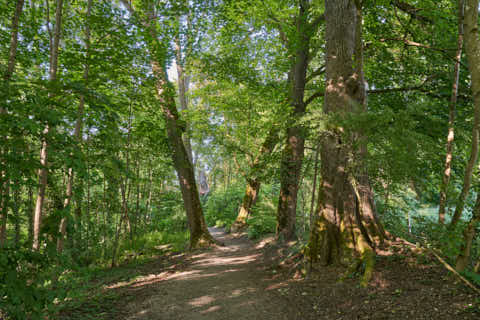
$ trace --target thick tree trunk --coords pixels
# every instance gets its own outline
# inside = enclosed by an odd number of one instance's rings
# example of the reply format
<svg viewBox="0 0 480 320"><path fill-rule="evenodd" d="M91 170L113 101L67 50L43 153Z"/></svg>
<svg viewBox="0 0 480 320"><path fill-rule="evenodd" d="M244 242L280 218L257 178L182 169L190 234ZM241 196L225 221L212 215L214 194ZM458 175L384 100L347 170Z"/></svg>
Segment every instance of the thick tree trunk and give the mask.
<svg viewBox="0 0 480 320"><path fill-rule="evenodd" d="M286 145L282 157L280 172L281 176L281 183L277 213L277 223L276 234L278 239L282 241L288 241L295 238L296 211L298 188L304 154L305 133L305 129L299 122L300 118L304 115L306 107L304 100L307 68L309 61L310 34L309 25L307 20L308 14L308 3L305 1L300 1L300 5L296 28L297 38L291 40L290 46L296 48L293 60L292 68L289 75L290 97L290 105L292 108L292 114L291 121L287 129L286 140Z"/></svg>
<svg viewBox="0 0 480 320"><path fill-rule="evenodd" d="M348 135L344 134L344 129L332 123L329 131L323 134L321 150L321 179L315 223L312 227L308 248L311 261L316 262L320 258L323 263L351 263L352 268L357 269L364 261L365 271L361 284L366 285L371 277L374 263L374 251L375 239L383 239L384 233L383 228L377 219L373 202L373 193L368 182L368 176L363 164L366 154L365 142L360 141L361 148L354 148L354 140L366 138L359 133ZM361 24L361 9L354 0L326 0L326 76L327 80L324 105L324 113L341 116L355 113L364 112L366 105L365 86L362 67Z"/></svg>
<svg viewBox="0 0 480 320"><path fill-rule="evenodd" d="M92 0L88 0L86 16L85 33L85 45L86 59L84 68L83 79L86 85L88 83L90 51L90 31L89 18L91 14ZM80 99L77 112L77 117L74 132L74 137L80 148L82 140L83 121L85 104L85 98L82 94L79 99ZM67 181L66 194L64 202L64 209L69 210L73 193L74 173L72 168L68 168L67 175ZM64 245L64 239L66 234L67 224L67 217L62 217L59 227L59 232L60 234L57 240L57 252L62 253Z"/></svg>
<svg viewBox="0 0 480 320"><path fill-rule="evenodd" d="M479 0L466 0L465 15L465 48L468 64L469 71L471 76L471 85L474 101L474 121L472 133L472 144L470 157L465 170L463 187L457 202L455 210L450 226L452 229L457 224L461 217L470 188L474 168L478 158L479 146L480 122L480 41L478 29L478 12L477 12Z"/></svg>
<svg viewBox="0 0 480 320"><path fill-rule="evenodd" d="M265 165L265 157L271 154L278 142L278 128L274 127L270 129L270 130L261 147L259 154L254 160L249 171L249 177L246 177L247 182L246 189L240 209L236 219L232 227L232 231L237 231L245 227L252 208L255 203L259 193L261 184L262 177Z"/></svg>
<svg viewBox="0 0 480 320"><path fill-rule="evenodd" d="M149 34L152 39L150 46L152 58L151 64L156 83L157 98L163 113L166 124L167 134L168 140L172 155L173 164L177 173L187 218L190 234L190 248L202 247L212 245L215 241L209 232L205 221L200 201L194 173L192 165L182 139L182 134L185 129L179 118L174 98L175 94L174 89L168 79L164 58L166 54L166 47L159 41L154 20L154 8L148 8L146 13L148 20L142 22L143 26ZM127 0L122 0L122 2L129 10L133 14L135 14L135 10Z"/></svg>
<svg viewBox="0 0 480 320"><path fill-rule="evenodd" d="M451 175L451 164L453 155L454 137L454 127L456 107L459 82L460 64L463 46L463 39L464 33L463 29L464 5L464 0L458 0L458 28L457 49L455 57L455 61L452 85L452 89L449 107L449 114L448 131L446 147L446 157L444 165L444 169L440 191L440 196L438 218L439 223L443 224L445 220L445 216L447 197L447 191Z"/></svg>
<svg viewBox="0 0 480 320"><path fill-rule="evenodd" d="M34 217L34 231L33 244L32 246L34 250L39 250L40 231L43 207L45 199L45 193L47 185L48 169L48 135L50 130L50 126L47 123L42 133L42 143L40 155L40 163L41 167L39 170L38 177L39 185ZM56 5L56 10L55 25L53 41L50 51L49 81L55 81L57 77L58 59L59 45L61 36L62 24L62 20L63 0L57 0Z"/></svg>

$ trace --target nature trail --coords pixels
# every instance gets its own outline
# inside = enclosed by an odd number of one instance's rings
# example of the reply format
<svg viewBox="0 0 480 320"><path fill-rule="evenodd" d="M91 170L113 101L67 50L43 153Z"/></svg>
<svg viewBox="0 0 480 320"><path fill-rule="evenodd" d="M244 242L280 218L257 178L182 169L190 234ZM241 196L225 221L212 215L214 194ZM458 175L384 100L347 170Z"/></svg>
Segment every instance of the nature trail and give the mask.
<svg viewBox="0 0 480 320"><path fill-rule="evenodd" d="M146 276L130 286L140 288L136 294L145 299L133 299L125 308L129 320L140 319L162 320L201 319L215 320L219 319L274 319L279 320L296 318L295 306L288 305L288 301L278 292L288 284L275 277L275 273L266 269L261 250L257 248L244 236L227 235L222 229L210 227L210 231L215 238L223 242L226 246L192 253L190 258L191 262L184 270L178 271L163 278L161 274ZM142 291L148 289L148 293Z"/></svg>

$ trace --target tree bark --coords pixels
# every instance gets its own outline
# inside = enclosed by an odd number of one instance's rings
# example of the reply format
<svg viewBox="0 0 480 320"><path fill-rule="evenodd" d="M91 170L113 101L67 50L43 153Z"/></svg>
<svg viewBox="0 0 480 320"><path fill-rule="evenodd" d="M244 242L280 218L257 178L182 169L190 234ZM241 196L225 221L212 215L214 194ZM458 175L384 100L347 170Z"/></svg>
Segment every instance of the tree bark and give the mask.
<svg viewBox="0 0 480 320"><path fill-rule="evenodd" d="M480 197L477 193L476 203L470 220L463 233L464 239L460 250L460 254L458 256L456 261L456 265L455 269L459 272L461 272L465 270L469 262L471 253L473 239L475 238L476 233L476 229L480 222Z"/></svg>
<svg viewBox="0 0 480 320"><path fill-rule="evenodd" d="M291 39L289 44L295 51L289 76L289 84L290 88L289 97L289 103L292 109L291 121L287 128L286 141L286 145L282 157L280 172L281 183L279 197L277 212L277 220L276 235L278 240L283 241L288 241L295 238L296 211L298 188L304 154L305 133L305 129L299 122L306 109L306 105L304 99L307 69L309 62L309 53L311 33L310 26L308 22L309 8L309 1L300 0L299 12L296 18L296 29L297 39Z"/></svg>
<svg viewBox="0 0 480 320"><path fill-rule="evenodd" d="M187 93L189 89L189 76L185 73L183 60L182 53L182 49L181 45L179 32L178 32L175 39L176 58L177 80L179 95L180 111L188 111L188 106ZM190 136L189 131L189 126L188 121L185 125L185 131L183 134L183 139L186 151L189 159L192 164L193 169L195 170L193 160L193 155Z"/></svg>
<svg viewBox="0 0 480 320"><path fill-rule="evenodd" d="M147 20L142 21L143 26L151 37L150 48L152 59L151 63L154 77L155 77L157 98L165 120L168 140L171 151L171 155L179 182L187 218L190 234L190 248L209 246L216 242L209 232L205 221L200 201L192 165L190 161L182 138L182 134L185 129L179 118L174 98L175 92L173 87L168 80L165 64L166 51L167 49L165 44L160 43L154 21L154 8L149 7L146 13ZM122 2L129 10L132 14L136 14L135 10L128 1L122 0Z"/></svg>
<svg viewBox="0 0 480 320"><path fill-rule="evenodd" d="M478 158L479 147L480 121L480 40L478 30L478 12L477 12L479 0L466 0L465 15L465 48L469 71L471 76L471 86L474 102L474 122L472 132L472 141L470 157L465 170L463 186L462 190L457 202L454 214L449 228L454 228L460 219L462 215L465 204L470 188L474 168Z"/></svg>
<svg viewBox="0 0 480 320"><path fill-rule="evenodd" d="M40 164L41 168L39 169L38 176L39 185L34 216L34 229L33 244L32 246L33 250L38 250L40 245L40 231L42 216L43 206L45 199L45 193L47 185L48 169L48 136L50 129L49 123L47 123L42 133L42 140L40 156ZM51 43L50 52L49 80L54 82L57 78L59 44L61 36L62 24L62 20L63 0L57 0L56 5L56 9L55 26L53 39L53 43Z"/></svg>
<svg viewBox="0 0 480 320"><path fill-rule="evenodd" d="M464 11L464 0L458 0L458 29L457 48L455 56L455 61L452 85L452 89L449 107L449 112L448 131L446 147L446 156L444 165L444 169L440 191L440 196L438 218L439 223L444 224L447 198L447 191L451 175L451 164L453 155L454 135L455 127L454 129L455 116L459 82L460 66L463 44L464 29L463 25Z"/></svg>
<svg viewBox="0 0 480 320"><path fill-rule="evenodd" d="M335 123L329 123L327 132L321 133L321 181L319 191L315 222L312 227L308 248L308 254L313 264L320 259L324 264L339 263L351 263L350 270L358 268L364 261L365 270L361 283L365 287L372 275L375 257L374 247L376 238L383 239L384 235L383 228L376 217L375 208L373 204L373 193L368 182L368 175L364 166L366 151L365 142L360 140L360 147L354 147L360 139L366 139L360 132L347 134L343 128ZM325 0L326 32L326 86L324 108L326 114L342 117L354 113L364 112L366 108L365 84L363 73L361 33L362 19L361 8L355 0Z"/></svg>
<svg viewBox="0 0 480 320"><path fill-rule="evenodd" d="M310 209L310 213L309 220L310 226L313 224L314 220L314 210L315 198L317 181L318 171L318 165L320 149L320 146L317 146L317 148L315 151L315 157L314 172L313 183L311 200Z"/></svg>
<svg viewBox="0 0 480 320"><path fill-rule="evenodd" d="M85 30L85 48L86 56L83 77L85 84L88 84L89 70L90 48L90 30L89 19L91 14L92 0L88 0L87 6ZM74 138L80 148L82 140L83 122L85 103L85 98L83 94L79 98L79 103L77 111L77 117L74 132ZM74 173L72 168L68 168L67 173L67 181L66 194L64 202L64 209L69 210L73 193ZM60 234L57 240L57 252L62 253L64 245L64 239L66 234L67 224L67 217L62 217L59 227L59 232Z"/></svg>

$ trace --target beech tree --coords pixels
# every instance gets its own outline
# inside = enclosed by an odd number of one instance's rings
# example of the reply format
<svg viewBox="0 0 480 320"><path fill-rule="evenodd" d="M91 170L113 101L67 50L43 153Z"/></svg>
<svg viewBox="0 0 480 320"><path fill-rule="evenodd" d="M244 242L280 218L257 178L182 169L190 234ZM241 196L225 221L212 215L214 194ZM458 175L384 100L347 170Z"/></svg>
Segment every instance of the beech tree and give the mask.
<svg viewBox="0 0 480 320"><path fill-rule="evenodd" d="M342 126L333 121L327 125L328 131L322 133L321 154L321 177L315 223L312 227L309 242L309 255L314 263L320 258L326 264L341 262L345 259L350 260L355 270L362 261L366 266L361 285L366 285L371 278L375 259L374 245L385 238L384 231L376 216L372 191L367 173L362 162L366 152L364 146L366 137L359 132L346 132ZM333 1L327 0L325 4L326 42L326 85L324 111L332 119L365 112L366 104L366 90L363 72L362 35L362 9L360 1L350 0Z"/></svg>

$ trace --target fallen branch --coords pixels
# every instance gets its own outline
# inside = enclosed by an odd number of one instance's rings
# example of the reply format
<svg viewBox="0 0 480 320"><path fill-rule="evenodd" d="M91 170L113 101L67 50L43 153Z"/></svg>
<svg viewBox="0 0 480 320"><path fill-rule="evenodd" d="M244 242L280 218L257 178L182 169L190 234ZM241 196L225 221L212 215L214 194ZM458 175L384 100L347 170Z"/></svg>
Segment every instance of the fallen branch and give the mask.
<svg viewBox="0 0 480 320"><path fill-rule="evenodd" d="M433 249L428 248L424 247L419 247L419 245L416 245L404 239L400 240L411 247L419 248L420 250L428 252L434 255L439 262L449 271L451 272L469 287L477 293L480 294L480 289L473 284L467 279L460 274L451 266Z"/></svg>

